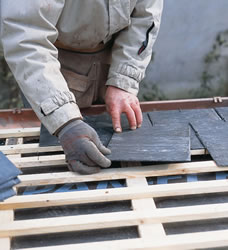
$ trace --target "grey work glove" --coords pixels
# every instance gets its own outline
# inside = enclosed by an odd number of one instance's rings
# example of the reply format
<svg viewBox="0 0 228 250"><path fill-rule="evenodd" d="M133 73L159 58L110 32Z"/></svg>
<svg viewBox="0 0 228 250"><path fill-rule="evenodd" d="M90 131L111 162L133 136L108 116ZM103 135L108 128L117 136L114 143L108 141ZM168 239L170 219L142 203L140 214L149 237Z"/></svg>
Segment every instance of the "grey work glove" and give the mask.
<svg viewBox="0 0 228 250"><path fill-rule="evenodd" d="M100 171L100 167L107 168L111 165L111 161L103 156L112 152L104 146L101 142L95 130L87 124L81 120L77 120L69 123L59 132L58 137L63 148L66 158L67 163L70 170L82 174L91 174L96 173Z"/></svg>

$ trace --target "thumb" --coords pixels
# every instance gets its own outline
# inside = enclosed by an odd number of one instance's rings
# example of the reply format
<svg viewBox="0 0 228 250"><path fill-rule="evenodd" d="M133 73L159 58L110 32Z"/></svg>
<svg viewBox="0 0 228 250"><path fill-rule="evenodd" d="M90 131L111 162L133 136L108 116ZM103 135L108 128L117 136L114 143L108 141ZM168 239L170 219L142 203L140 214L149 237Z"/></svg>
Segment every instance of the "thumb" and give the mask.
<svg viewBox="0 0 228 250"><path fill-rule="evenodd" d="M100 140L97 134L94 136L94 143L102 154L107 155L111 154L111 150L104 146Z"/></svg>
<svg viewBox="0 0 228 250"><path fill-rule="evenodd" d="M68 162L68 166L69 170L74 171L72 172L76 172L83 175L86 175L98 173L100 170L100 168L98 167L90 167L86 165L79 161L75 160L72 160Z"/></svg>

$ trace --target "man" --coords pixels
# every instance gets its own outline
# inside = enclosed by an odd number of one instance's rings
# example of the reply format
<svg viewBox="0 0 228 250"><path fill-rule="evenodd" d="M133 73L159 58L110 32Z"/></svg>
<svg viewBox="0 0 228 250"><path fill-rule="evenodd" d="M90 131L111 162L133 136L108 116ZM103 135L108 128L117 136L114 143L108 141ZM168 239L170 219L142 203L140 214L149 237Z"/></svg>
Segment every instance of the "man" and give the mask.
<svg viewBox="0 0 228 250"><path fill-rule="evenodd" d="M83 122L79 108L88 106L97 101L105 99L107 110L112 117L113 127L116 132L121 132L121 126L120 117L121 113L125 113L128 119L130 128L134 130L142 124L142 114L137 97L139 83L144 77L146 68L150 61L153 45L158 33L163 4L163 0L33 0L1 0L1 40L5 58L22 91L39 118L51 134L55 134L59 139L64 151L70 170L85 174L91 174L99 171L100 167L109 167L111 163L105 156L111 152L102 145L95 131L89 126Z"/></svg>

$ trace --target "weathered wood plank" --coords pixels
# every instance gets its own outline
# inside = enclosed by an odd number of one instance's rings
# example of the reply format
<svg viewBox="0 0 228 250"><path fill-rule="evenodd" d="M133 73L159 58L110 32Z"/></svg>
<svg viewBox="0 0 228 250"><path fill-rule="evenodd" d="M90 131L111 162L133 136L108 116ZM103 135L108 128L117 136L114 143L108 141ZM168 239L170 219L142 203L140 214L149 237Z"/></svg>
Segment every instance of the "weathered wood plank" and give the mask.
<svg viewBox="0 0 228 250"><path fill-rule="evenodd" d="M153 211L146 209L142 211L136 211L112 212L93 215L64 216L60 217L39 219L23 220L16 221L0 224L0 237L10 237L26 235L36 235L48 233L77 231L98 229L131 226L154 223L166 223L199 220L204 220L220 218L228 218L228 203L224 204L200 205L192 206L157 209Z"/></svg>
<svg viewBox="0 0 228 250"><path fill-rule="evenodd" d="M26 153L39 153L50 152L63 151L63 150L61 146L55 146L39 147L39 144L37 143L30 143L28 144L20 144L8 145L0 146L0 151L7 155L21 154ZM196 152L192 153L195 154L196 154ZM202 150L201 152L203 153Z"/></svg>
<svg viewBox="0 0 228 250"><path fill-rule="evenodd" d="M0 224L8 223L12 222L14 218L14 214L13 210L6 210L4 211L0 211ZM11 248L10 237L6 237L4 238L0 238L0 245L1 249L8 250L12 249Z"/></svg>
<svg viewBox="0 0 228 250"><path fill-rule="evenodd" d="M115 168L111 169L103 169L100 173L92 175L80 175L76 173L71 172L55 173L39 174L33 175L24 175L20 176L21 183L17 185L18 187L27 186L34 186L54 184L60 184L78 182L100 181L103 180L112 180L129 178L138 177L143 177L164 176L181 174L202 173L219 172L228 170L228 167L218 167L214 161L209 161L205 162L196 162L173 164L167 164L138 167L125 168L116 170Z"/></svg>
<svg viewBox="0 0 228 250"><path fill-rule="evenodd" d="M210 123L205 122L201 122L197 121L199 122L192 122L193 129L197 132L198 136L202 142L209 152L212 157L219 166L228 166L228 123L227 123L223 121L210 121Z"/></svg>
<svg viewBox="0 0 228 250"><path fill-rule="evenodd" d="M39 136L40 134L40 127L35 127L31 128L26 128L10 129L1 129L0 132L0 139L4 138L17 137L32 137Z"/></svg>
<svg viewBox="0 0 228 250"><path fill-rule="evenodd" d="M166 235L165 231L162 224L160 223L154 223L152 224L139 225L138 227L138 231L141 238L145 241L150 242L158 238L165 237ZM151 211L156 210L156 205L154 200L153 197L147 198L142 197L139 199L131 199L131 201L132 207L134 211L142 211L147 209L151 209ZM127 187L140 188L146 188L150 187L147 185L149 185L145 177L140 177L142 178L128 178L126 179L126 183ZM130 167L132 163L130 162L121 162L121 166L124 167ZM140 162L134 162L135 165L140 165Z"/></svg>
<svg viewBox="0 0 228 250"><path fill-rule="evenodd" d="M162 223L152 223L154 224L149 224L139 225L138 227L138 231L140 236L144 241L153 242L154 239L158 239L159 237L162 241L162 237L165 241L165 237L166 235ZM146 210L150 209L152 213L157 210L155 202L153 198L143 198L143 197L140 199L132 199L131 201L133 210L136 211L142 212ZM148 184L146 178L130 178L126 180L127 186L130 187L147 188Z"/></svg>
<svg viewBox="0 0 228 250"><path fill-rule="evenodd" d="M10 155L18 154L31 153L39 153L50 152L63 151L62 147L60 146L55 146L41 147L40 148L38 143L31 143L27 144L23 144L11 145L6 145L0 146L0 152L1 150L4 154L10 156L8 157L12 157ZM205 149L200 149L196 150L191 150L191 155L203 155L207 153Z"/></svg>
<svg viewBox="0 0 228 250"><path fill-rule="evenodd" d="M152 185L145 187L131 187L115 189L101 190L77 191L57 193L51 193L31 195L25 195L12 197L3 202L0 202L0 206L2 210L14 209L57 206L77 204L94 203L114 201L120 201L124 200L168 197L182 196L202 194L224 193L228 192L228 180L214 180L212 181L202 181L191 183L183 183L164 185L163 184L157 185Z"/></svg>

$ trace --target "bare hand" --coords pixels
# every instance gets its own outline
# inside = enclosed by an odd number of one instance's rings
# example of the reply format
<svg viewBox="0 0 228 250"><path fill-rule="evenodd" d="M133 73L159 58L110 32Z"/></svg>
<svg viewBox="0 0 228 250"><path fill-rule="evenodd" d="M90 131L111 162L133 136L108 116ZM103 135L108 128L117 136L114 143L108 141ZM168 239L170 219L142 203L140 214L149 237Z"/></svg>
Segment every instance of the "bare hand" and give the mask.
<svg viewBox="0 0 228 250"><path fill-rule="evenodd" d="M142 112L139 103L138 98L134 95L123 90L112 86L108 86L106 93L105 100L106 104L106 108L112 118L113 128L116 132L120 132L122 131L121 122L121 114L124 113L126 114L130 127L133 130L141 126L142 122Z"/></svg>

